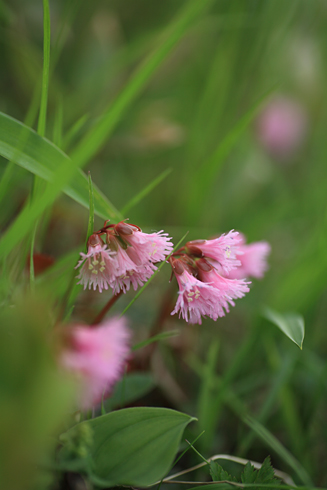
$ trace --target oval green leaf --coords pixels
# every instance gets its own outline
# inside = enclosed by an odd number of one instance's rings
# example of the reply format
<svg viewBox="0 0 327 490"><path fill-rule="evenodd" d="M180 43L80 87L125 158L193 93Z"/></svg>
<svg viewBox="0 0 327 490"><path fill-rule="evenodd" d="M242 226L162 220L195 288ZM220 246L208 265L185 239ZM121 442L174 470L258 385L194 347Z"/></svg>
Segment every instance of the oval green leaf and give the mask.
<svg viewBox="0 0 327 490"><path fill-rule="evenodd" d="M93 443L85 460L90 469L89 476L98 486L109 487L117 485L147 486L163 478L170 468L179 446L180 440L185 427L194 419L187 415L170 409L143 407L137 407L119 410L79 424L79 426L87 424L93 429ZM70 432L76 431L76 426L65 433L64 439L70 439ZM61 457L61 466L65 466L63 459L65 452L65 447L63 447ZM66 462L71 466L72 460Z"/></svg>
<svg viewBox="0 0 327 490"><path fill-rule="evenodd" d="M263 313L264 317L274 324L289 338L302 350L302 348L305 332L305 327L304 318L300 314L294 313L285 313L281 314L269 308L265 308Z"/></svg>

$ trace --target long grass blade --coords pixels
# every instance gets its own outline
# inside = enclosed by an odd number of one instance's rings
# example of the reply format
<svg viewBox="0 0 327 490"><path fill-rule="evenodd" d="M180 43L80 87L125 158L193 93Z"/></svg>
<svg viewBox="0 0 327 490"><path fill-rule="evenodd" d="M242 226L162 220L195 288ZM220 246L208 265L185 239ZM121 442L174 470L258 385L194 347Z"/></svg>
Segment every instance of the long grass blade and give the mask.
<svg viewBox="0 0 327 490"><path fill-rule="evenodd" d="M125 216L126 216L126 212L128 211L136 205L145 197L158 185L171 173L172 169L168 168L163 172L134 197L121 209L121 213Z"/></svg>
<svg viewBox="0 0 327 490"><path fill-rule="evenodd" d="M43 61L42 84L41 97L39 117L37 130L38 134L43 137L45 135L46 125L46 117L48 100L49 82L50 58L50 15L49 4L48 0L43 0L43 29L44 33L43 48Z"/></svg>
<svg viewBox="0 0 327 490"><path fill-rule="evenodd" d="M86 164L97 152L101 148L125 113L127 109L144 87L158 67L159 67L193 22L199 18L210 6L215 0L192 0L185 4L177 16L164 32L159 45L145 60L134 73L131 79L114 102L107 110L104 115L100 120L81 141L72 153L72 158L81 161L81 165Z"/></svg>
<svg viewBox="0 0 327 490"><path fill-rule="evenodd" d="M7 115L0 113L0 155L28 170L35 175L50 182L60 162L65 161L67 167L71 165L71 161L67 155L46 139L41 137L30 128ZM86 208L89 209L89 199L88 178L82 170L78 169L75 173L74 178L70 185L64 185L63 190L67 195ZM94 195L95 214L104 219L110 218L114 221L122 219L122 215L95 185L93 185Z"/></svg>

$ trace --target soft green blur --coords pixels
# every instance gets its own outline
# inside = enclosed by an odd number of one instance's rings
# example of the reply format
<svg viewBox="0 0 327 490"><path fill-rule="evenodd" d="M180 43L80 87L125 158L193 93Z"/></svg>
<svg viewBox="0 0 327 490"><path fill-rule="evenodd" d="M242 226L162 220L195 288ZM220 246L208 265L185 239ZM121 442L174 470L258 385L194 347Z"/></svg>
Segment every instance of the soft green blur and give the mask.
<svg viewBox="0 0 327 490"><path fill-rule="evenodd" d="M53 464L52 459L54 450L58 443L58 435L65 427L64 423L71 410L74 393L73 384L56 366L55 356L56 354L54 336L50 329L53 323L52 312L48 304L34 297L28 296L23 299L14 297L11 305L2 309L0 316L0 403L1 407L0 426L0 487L8 490L46 488L52 479Z"/></svg>
<svg viewBox="0 0 327 490"><path fill-rule="evenodd" d="M234 229L242 231L250 241L268 240L272 247L269 270L262 281L253 280L251 293L241 300L229 315L215 323L206 320L201 328L184 325L176 319L167 319L167 330L181 328L181 341L164 345L153 365L164 402L198 417L207 434L198 441L206 457L217 452L229 452L261 461L270 453L276 466L291 473L294 469L280 452L256 438L244 421L249 414L257 419L297 458L317 486L327 485L324 463L327 455L326 406L327 301L326 290L327 242L326 216L327 148L326 129L327 9L325 0L201 0L201 9L196 1L114 0L50 0L51 38L49 100L45 136L69 155L83 155L83 142L88 140L85 155L93 153L87 137L113 107L110 132L83 168L119 211L165 170L172 169L161 183L123 215L145 231L165 229L176 243L189 230L188 240L210 237ZM37 129L42 73L43 10L41 0L13 0L0 3L0 48L2 55L2 74L0 80L0 110ZM70 199L62 196L41 220L34 250L54 256L57 267L36 278L36 285L60 301L64 298L68 316L72 311L66 294L79 250L83 251L89 212ZM281 96L301 107L306 124L300 143L287 157L277 157L259 140L260 117L269 104ZM5 183L0 189L2 207L0 222L5 228L13 222L29 194L33 177L26 171L1 159L0 168ZM147 288L128 313L136 328L136 341L142 341L154 323L170 274L166 266L152 288ZM2 302L10 306L12 292L29 282L24 266L31 237L24 238L4 266L0 290ZM261 316L265 306L284 312L295 312L305 316L306 332L302 352ZM73 318L91 321L108 298L91 293L79 296ZM138 78L134 78L155 50L161 54ZM20 406L6 409L13 421L28 409ZM118 314L134 296L131 292L115 308ZM30 351L23 352L20 366L29 365L29 359ZM168 371L173 381L166 386L162 380ZM32 399L27 403L38 412L40 408ZM96 217L96 230L104 222ZM17 319L17 329L27 334ZM22 434L22 448L29 436Z"/></svg>

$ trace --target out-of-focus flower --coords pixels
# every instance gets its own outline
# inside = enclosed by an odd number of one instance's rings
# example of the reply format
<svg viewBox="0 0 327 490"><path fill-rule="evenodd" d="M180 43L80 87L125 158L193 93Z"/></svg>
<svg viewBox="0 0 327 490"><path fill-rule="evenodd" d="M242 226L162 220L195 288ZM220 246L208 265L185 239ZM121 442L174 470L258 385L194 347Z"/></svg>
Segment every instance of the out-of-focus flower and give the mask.
<svg viewBox="0 0 327 490"><path fill-rule="evenodd" d="M273 156L279 159L284 160L290 159L300 147L306 134L308 123L306 114L302 106L298 103L286 97L277 97L267 105L260 115L257 121L257 132L258 138L265 149Z"/></svg>
<svg viewBox="0 0 327 490"><path fill-rule="evenodd" d="M163 260L171 253L173 246L170 237L162 231L150 234L143 233L139 227L123 222L113 225L106 225L90 237L88 243L88 254L81 254L82 258L77 267L82 266L79 276L80 282L86 288L87 284L95 289L98 285L100 293L104 289L112 288L115 295L121 290L127 292L132 284L134 290L145 283L157 268L155 264ZM102 240L101 235L105 235L106 246Z"/></svg>
<svg viewBox="0 0 327 490"><path fill-rule="evenodd" d="M216 256L209 245L209 251L211 257L204 257L204 251L199 259L200 253L195 244L201 245L202 241L198 242L190 242L184 247L178 251L169 259L171 264L179 286L179 292L177 302L172 314L178 313L188 322L202 324L201 316L207 316L215 320L225 315L225 311L229 313L229 305L235 305L233 300L239 298L243 297L245 293L249 291L248 283L243 280L225 278L220 275L215 265L220 266L219 257L224 268L226 256L220 252L220 246ZM228 262L228 270L233 269L232 264ZM234 260L236 264L240 263L234 255ZM222 242L227 238L223 235ZM212 240L205 242L216 242Z"/></svg>
<svg viewBox="0 0 327 490"><path fill-rule="evenodd" d="M84 325L77 325L65 328L64 333L64 345L60 357L60 362L63 367L76 376L80 384L80 393L79 404L81 408L86 409L90 407L101 400L101 395L111 389L114 384L122 375L125 363L130 353L129 345L130 333L126 325L126 320L123 318L113 318L96 327L91 327Z"/></svg>
<svg viewBox="0 0 327 490"><path fill-rule="evenodd" d="M238 246L238 251L235 256L240 259L241 265L235 269L231 270L227 276L231 279L238 279L246 277L254 277L258 279L263 278L264 272L268 269L267 258L271 250L271 247L269 243L265 241L255 242L248 244L245 243L245 237L241 234L240 235L241 240Z"/></svg>

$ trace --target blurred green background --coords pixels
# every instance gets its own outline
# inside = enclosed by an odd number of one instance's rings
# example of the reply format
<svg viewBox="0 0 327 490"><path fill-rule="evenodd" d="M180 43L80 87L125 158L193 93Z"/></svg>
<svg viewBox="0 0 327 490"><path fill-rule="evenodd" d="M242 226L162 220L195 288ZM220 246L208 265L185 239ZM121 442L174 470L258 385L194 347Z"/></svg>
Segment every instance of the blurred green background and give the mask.
<svg viewBox="0 0 327 490"><path fill-rule="evenodd" d="M162 346L161 355L173 381L182 387L183 397L164 386L165 403L198 416L206 434L199 443L206 457L214 451L241 455L262 461L269 452L275 465L301 479L282 451L251 435L240 399L247 405L249 412L288 448L317 486L327 485L325 465L327 436L326 411L327 293L326 289L327 243L326 217L327 157L326 123L327 3L323 0L207 0L192 1L116 0L58 0L50 2L51 24L50 78L46 136L69 155L133 79L133 74L159 45L169 44L153 74L148 74L133 100L124 110L118 107L119 116L111 134L83 168L118 210L163 172L171 168L165 179L124 215L145 231L165 229L176 242L189 230L188 240L211 237L231 229L242 231L250 241L267 240L272 246L268 272L261 282L254 280L251 291L228 316L215 323L206 320L201 328L184 325L176 319L167 319L167 329L181 328L180 340ZM43 63L43 13L41 0L14 0L0 3L0 47L1 53L0 110L36 129ZM83 248L87 226L88 212L66 196L57 201L39 229L34 250L51 256L60 263L66 253ZM31 191L32 175L16 165L10 175L2 204L1 223L5 230L14 219ZM265 304L280 312L295 311L304 316L307 330L302 352L260 315ZM167 266L152 288L148 289L128 312L134 325L149 331L156 317L155 308L170 276ZM85 292L75 310L76 317L89 319L106 299ZM59 290L62 278L70 278L71 270L59 268L43 282ZM24 275L22 265L9 282L11 292ZM214 371L228 391L217 392ZM5 172L6 160L0 159L0 172ZM127 304L133 293L121 300ZM275 121L269 130L269 116ZM96 229L103 224L97 217ZM155 395L147 402L157 403Z"/></svg>

